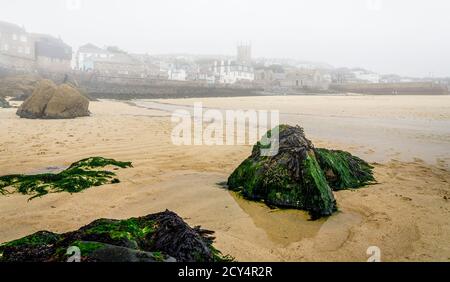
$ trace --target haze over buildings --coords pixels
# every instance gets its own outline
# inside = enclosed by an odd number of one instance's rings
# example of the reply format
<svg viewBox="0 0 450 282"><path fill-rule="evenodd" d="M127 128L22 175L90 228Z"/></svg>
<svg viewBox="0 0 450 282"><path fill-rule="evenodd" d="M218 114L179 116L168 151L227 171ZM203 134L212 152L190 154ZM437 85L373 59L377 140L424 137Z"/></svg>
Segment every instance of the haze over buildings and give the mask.
<svg viewBox="0 0 450 282"><path fill-rule="evenodd" d="M408 76L450 76L450 38L450 22L448 18L450 2L443 0L421 1L395 0L391 1L375 0L343 0L293 1L285 0L239 1L235 0L221 1L196 0L192 1L172 0L165 1L113 0L43 0L37 1L21 0L13 1L1 0L0 19L22 25L30 32L46 32L61 38L75 49L89 42L102 46L109 45L120 46L128 52L158 54L167 53L216 54L233 55L237 42L250 41L253 47L253 57L291 58L309 61L324 61L336 67L362 67L380 73L395 73Z"/></svg>

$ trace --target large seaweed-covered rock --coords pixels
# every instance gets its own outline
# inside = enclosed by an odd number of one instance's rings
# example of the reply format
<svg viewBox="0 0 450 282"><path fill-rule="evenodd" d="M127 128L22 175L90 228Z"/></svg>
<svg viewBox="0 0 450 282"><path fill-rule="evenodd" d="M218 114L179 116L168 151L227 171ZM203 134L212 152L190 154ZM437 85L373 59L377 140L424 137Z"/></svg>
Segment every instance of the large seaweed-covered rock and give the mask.
<svg viewBox="0 0 450 282"><path fill-rule="evenodd" d="M199 227L192 228L173 212L166 210L165 212L134 218L122 220L106 219L99 219L75 231L62 234L57 234L46 231L41 231L14 241L8 242L0 245L0 262L62 262L74 259L74 255L80 255L79 259L83 262L164 262L176 261L183 262L204 262L227 261L232 259L228 256L224 256L212 246L213 240L212 231L204 230Z"/></svg>
<svg viewBox="0 0 450 282"><path fill-rule="evenodd" d="M305 137L303 129L298 126L281 125L276 129L279 133L278 139L279 147L278 153L274 156L263 156L260 151L265 148L260 141L253 148L252 155L243 162L230 176L228 180L228 187L232 190L239 192L247 199L256 200L263 200L266 204L286 208L295 208L308 211L313 219L329 215L338 210L332 189L356 188L366 184L373 180L371 167L362 160L342 151L330 151L323 149L316 149L311 142ZM266 139L271 137L273 129L262 138Z"/></svg>
<svg viewBox="0 0 450 282"><path fill-rule="evenodd" d="M309 211L313 218L330 215L337 210L336 201L324 175L317 161L312 143L304 136L303 128L279 125L279 152L274 156L261 156L262 145L259 141L253 148L252 155L237 168L228 179L228 185L232 190L239 191L247 198L257 200L264 200L267 204L281 207L296 208ZM270 130L267 135L272 135Z"/></svg>
<svg viewBox="0 0 450 282"><path fill-rule="evenodd" d="M89 100L85 97L74 87L68 84L64 84L57 86L50 80L42 80L38 84L33 93L18 109L17 113L20 117L25 118L36 119L40 118L45 119L66 119L87 116L89 116Z"/></svg>

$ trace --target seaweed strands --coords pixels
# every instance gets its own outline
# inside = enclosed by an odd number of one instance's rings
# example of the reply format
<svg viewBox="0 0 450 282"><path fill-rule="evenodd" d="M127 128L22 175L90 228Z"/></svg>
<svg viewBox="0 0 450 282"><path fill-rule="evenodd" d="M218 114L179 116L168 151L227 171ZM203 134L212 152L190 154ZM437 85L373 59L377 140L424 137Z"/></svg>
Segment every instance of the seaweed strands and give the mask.
<svg viewBox="0 0 450 282"><path fill-rule="evenodd" d="M0 194L7 194L11 192L6 188L12 187L16 190L12 192L17 192L26 195L33 195L29 200L51 193L63 192L76 193L91 187L107 184L112 184L120 182L115 173L107 170L99 170L109 165L121 168L133 167L131 162L123 162L112 159L108 159L101 157L90 157L71 164L68 168L57 174L48 173L33 175L8 175L0 177Z"/></svg>

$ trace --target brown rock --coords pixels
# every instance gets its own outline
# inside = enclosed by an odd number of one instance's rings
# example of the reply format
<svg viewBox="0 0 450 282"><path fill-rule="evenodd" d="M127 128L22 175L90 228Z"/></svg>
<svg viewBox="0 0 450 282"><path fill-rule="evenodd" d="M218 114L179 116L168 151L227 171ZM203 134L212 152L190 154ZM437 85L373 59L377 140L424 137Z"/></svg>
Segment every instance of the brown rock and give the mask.
<svg viewBox="0 0 450 282"><path fill-rule="evenodd" d="M85 116L89 116L89 101L87 98L80 94L78 90L71 86L67 84L63 84L58 86L53 96L48 103L44 114L44 118L55 119L63 119L79 117Z"/></svg>
<svg viewBox="0 0 450 282"><path fill-rule="evenodd" d="M57 87L52 81L48 80L41 80L30 97L24 101L22 105L19 108L16 114L23 118L31 118L29 119L43 118L45 110L48 103L53 96Z"/></svg>
<svg viewBox="0 0 450 282"><path fill-rule="evenodd" d="M40 118L47 119L65 119L85 116L89 116L89 100L78 92L78 90L71 86L66 84L63 84L57 87L51 80L41 80L31 96L19 107L17 113L20 117L34 119Z"/></svg>

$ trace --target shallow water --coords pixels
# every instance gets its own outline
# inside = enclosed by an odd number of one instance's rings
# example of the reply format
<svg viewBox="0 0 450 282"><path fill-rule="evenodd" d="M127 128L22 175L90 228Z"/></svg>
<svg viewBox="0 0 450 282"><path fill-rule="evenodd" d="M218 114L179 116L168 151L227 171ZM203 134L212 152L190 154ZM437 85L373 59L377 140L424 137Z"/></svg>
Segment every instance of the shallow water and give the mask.
<svg viewBox="0 0 450 282"><path fill-rule="evenodd" d="M215 173L183 172L179 171L171 174L170 179L154 185L163 191L164 199L158 199L160 205L170 198L170 203L164 205L170 209L189 208L190 212L205 215L203 211L212 210L208 203L217 203L217 211L223 202L228 209L234 212L222 213L220 219L215 218L215 214L207 215L206 221L212 220L228 222L232 225L234 221L239 221L244 216L250 218L255 227L263 231L272 243L279 246L284 246L310 238L331 234L335 237L336 245L346 239L350 228L361 222L362 217L355 213L348 213L338 212L330 217L312 221L307 212L294 209L273 209L261 202L249 201L234 192L226 190L224 184L229 176ZM221 201L214 199L220 190ZM196 215L197 221L200 216ZM235 203L235 206L228 203Z"/></svg>
<svg viewBox="0 0 450 282"><path fill-rule="evenodd" d="M441 120L417 117L375 117L326 113L322 112L310 113L292 112L292 109L284 108L275 101L269 107L280 110L280 122L292 125L298 124L302 126L309 138L332 143L340 143L352 146L351 152L358 155L371 162L385 162L392 159L404 161L412 161L419 159L431 164L438 164L443 161L450 164L450 120L445 119ZM193 104L178 105L165 102L146 100L134 100L133 102L139 107L171 113L178 109L185 110L191 114L193 113ZM204 110L215 109L224 113L227 109L219 107L211 108L203 106ZM233 109L240 109L238 99Z"/></svg>

